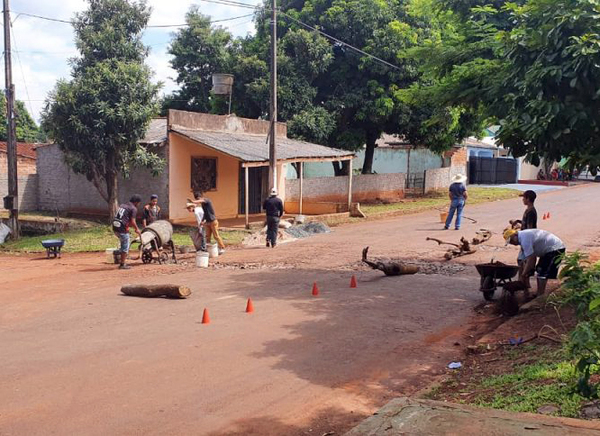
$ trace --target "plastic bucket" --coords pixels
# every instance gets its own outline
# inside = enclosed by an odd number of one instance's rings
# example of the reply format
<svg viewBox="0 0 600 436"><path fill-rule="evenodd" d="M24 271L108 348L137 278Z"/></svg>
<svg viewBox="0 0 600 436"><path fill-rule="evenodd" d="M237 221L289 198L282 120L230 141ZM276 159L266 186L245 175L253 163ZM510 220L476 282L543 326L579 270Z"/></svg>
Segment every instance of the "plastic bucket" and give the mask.
<svg viewBox="0 0 600 436"><path fill-rule="evenodd" d="M448 216L448 212L441 212L440 215L440 221L443 223L445 223Z"/></svg>
<svg viewBox="0 0 600 436"><path fill-rule="evenodd" d="M218 246L217 244L207 244L207 251L210 258L214 258L218 257L219 253Z"/></svg>
<svg viewBox="0 0 600 436"><path fill-rule="evenodd" d="M202 252L200 251L196 253L196 266L200 268L207 268L209 265L209 254L206 252Z"/></svg>

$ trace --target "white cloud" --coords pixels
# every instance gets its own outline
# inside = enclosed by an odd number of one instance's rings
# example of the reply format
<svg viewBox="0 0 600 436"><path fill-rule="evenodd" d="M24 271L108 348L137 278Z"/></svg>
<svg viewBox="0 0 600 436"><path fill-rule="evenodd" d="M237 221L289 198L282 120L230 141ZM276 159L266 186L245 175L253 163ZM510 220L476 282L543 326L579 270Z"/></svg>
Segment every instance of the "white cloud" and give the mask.
<svg viewBox="0 0 600 436"><path fill-rule="evenodd" d="M26 101L27 108L33 112L33 116L38 120L49 91L53 89L57 80L69 77L70 71L68 59L77 53L74 45L71 25L43 20L17 14L26 13L55 18L69 20L78 12L83 11L88 3L84 0L12 0L11 5L11 12L13 19L13 81L15 85L17 98ZM149 25L181 24L185 22L185 15L192 4L199 4L202 12L216 20L249 14L253 10L191 0L149 0L148 3L153 9ZM175 73L169 66L168 43L175 28L153 28L146 31L145 38L152 47L147 62L155 73L155 80L164 82L162 93L173 92L177 87L173 80ZM220 23L221 26L229 28L235 35L245 35L253 30L253 23L249 17ZM4 69L0 67L0 77L4 85ZM258 4L261 0L244 0L248 3Z"/></svg>

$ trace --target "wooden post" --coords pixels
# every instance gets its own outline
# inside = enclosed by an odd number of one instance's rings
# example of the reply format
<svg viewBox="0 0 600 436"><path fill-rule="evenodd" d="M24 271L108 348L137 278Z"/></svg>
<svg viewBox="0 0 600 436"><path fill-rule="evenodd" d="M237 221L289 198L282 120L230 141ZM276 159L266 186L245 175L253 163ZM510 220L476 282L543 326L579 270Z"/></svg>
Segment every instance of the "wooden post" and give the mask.
<svg viewBox="0 0 600 436"><path fill-rule="evenodd" d="M299 165L299 214L302 215L303 211L303 162L300 162Z"/></svg>
<svg viewBox="0 0 600 436"><path fill-rule="evenodd" d="M348 211L350 212L351 208L352 198L352 188L353 168L353 162L351 158L349 161L349 168L348 172L349 176L348 185Z"/></svg>
<svg viewBox="0 0 600 436"><path fill-rule="evenodd" d="M249 219L249 169L250 168L246 167L244 168L245 172L245 188L244 186L245 192L245 228L248 229L250 228Z"/></svg>

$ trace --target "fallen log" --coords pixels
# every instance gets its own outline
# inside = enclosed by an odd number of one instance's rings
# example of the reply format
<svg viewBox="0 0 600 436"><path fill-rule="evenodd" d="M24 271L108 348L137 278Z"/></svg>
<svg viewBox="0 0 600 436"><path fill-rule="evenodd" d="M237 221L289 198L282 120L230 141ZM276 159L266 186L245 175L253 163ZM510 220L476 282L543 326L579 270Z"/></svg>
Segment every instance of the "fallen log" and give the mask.
<svg viewBox="0 0 600 436"><path fill-rule="evenodd" d="M151 298L159 297L176 298L186 298L191 295L191 291L187 286L171 285L126 285L121 288L121 292L126 295L131 296Z"/></svg>
<svg viewBox="0 0 600 436"><path fill-rule="evenodd" d="M364 247L362 254L362 262L367 264L373 269L379 270L383 272L387 276L394 276L410 274L416 274L419 270L419 266L409 265L405 265L399 262L376 260L378 261L369 261L367 258L369 247Z"/></svg>

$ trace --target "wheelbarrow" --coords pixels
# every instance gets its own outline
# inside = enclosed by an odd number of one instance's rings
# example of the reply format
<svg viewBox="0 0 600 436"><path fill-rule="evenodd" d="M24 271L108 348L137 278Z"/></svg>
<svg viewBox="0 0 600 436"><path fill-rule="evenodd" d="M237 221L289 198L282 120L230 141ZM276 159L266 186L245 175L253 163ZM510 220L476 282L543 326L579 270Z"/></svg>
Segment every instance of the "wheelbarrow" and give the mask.
<svg viewBox="0 0 600 436"><path fill-rule="evenodd" d="M519 266L508 265L498 262L490 262L492 263L478 264L477 263L476 268L481 277L480 282L480 290L483 294L485 300L489 301L493 300L494 294L498 285L503 285L511 281L519 271Z"/></svg>
<svg viewBox="0 0 600 436"><path fill-rule="evenodd" d="M53 239L51 240L45 240L41 241L42 246L46 249L47 254L47 258L53 257L56 258L56 257L61 258L61 249L64 245L65 241L64 239Z"/></svg>

